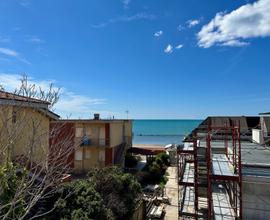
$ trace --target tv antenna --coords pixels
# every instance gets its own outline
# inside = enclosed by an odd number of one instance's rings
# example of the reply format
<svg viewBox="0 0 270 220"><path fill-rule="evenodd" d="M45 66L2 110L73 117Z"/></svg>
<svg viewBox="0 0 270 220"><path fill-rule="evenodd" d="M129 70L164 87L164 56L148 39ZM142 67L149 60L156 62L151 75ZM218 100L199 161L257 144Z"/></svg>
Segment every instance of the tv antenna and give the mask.
<svg viewBox="0 0 270 220"><path fill-rule="evenodd" d="M127 120L129 117L129 110L126 110L125 112L127 115Z"/></svg>

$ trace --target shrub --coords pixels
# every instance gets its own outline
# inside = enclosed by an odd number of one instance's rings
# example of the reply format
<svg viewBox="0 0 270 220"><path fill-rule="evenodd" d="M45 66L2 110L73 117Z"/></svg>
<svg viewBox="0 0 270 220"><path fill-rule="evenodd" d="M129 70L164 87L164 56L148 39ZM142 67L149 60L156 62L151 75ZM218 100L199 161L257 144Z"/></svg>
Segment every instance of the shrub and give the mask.
<svg viewBox="0 0 270 220"><path fill-rule="evenodd" d="M129 168L135 167L137 165L138 161L138 159L130 153L128 153L127 155L126 153L125 162L125 166Z"/></svg>

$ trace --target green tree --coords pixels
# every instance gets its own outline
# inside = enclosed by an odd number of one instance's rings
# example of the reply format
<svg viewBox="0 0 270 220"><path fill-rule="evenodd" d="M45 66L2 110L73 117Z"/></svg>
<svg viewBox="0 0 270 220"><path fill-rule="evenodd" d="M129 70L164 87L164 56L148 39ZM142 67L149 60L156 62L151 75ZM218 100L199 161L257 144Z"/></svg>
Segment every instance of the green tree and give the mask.
<svg viewBox="0 0 270 220"><path fill-rule="evenodd" d="M168 154L166 153L161 153L157 155L157 158L160 158L165 165L168 166L170 165L170 158Z"/></svg>
<svg viewBox="0 0 270 220"><path fill-rule="evenodd" d="M64 185L60 191L61 195L60 199L56 203L56 208L51 219L55 219L56 216L58 220L59 219L86 220L92 219L99 220L109 220L114 218L110 209L106 208L104 202L99 193L95 190L90 182L86 180L78 180L71 183Z"/></svg>
<svg viewBox="0 0 270 220"><path fill-rule="evenodd" d="M149 159L146 166L145 166L143 170L137 173L137 177L140 182L142 185L153 184L158 184L165 185L167 181L167 178L164 176L166 172L167 166L171 165L170 164L169 157L170 156L165 153L161 153L156 156L152 158L149 158Z"/></svg>
<svg viewBox="0 0 270 220"><path fill-rule="evenodd" d="M125 167L131 168L136 166L138 162L138 160L135 156L130 153L127 153L125 159Z"/></svg>
<svg viewBox="0 0 270 220"><path fill-rule="evenodd" d="M100 194L104 201L107 208L111 209L114 215L115 219L129 219L132 215L136 206L136 204L141 194L141 186L134 176L130 175L132 174L123 173L122 170L117 167L108 167L98 170L99 169L92 170L89 174L89 180L97 192Z"/></svg>

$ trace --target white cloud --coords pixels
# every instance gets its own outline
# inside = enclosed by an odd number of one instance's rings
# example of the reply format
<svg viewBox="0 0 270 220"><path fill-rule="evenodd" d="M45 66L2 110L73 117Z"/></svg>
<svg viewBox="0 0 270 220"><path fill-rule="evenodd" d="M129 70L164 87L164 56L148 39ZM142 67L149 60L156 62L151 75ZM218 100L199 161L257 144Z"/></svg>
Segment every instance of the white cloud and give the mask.
<svg viewBox="0 0 270 220"><path fill-rule="evenodd" d="M22 62L26 63L27 64L31 64L29 61L22 57L21 57L19 53L14 50L7 48L0 48L0 54L1 54L11 57L15 58L21 61Z"/></svg>
<svg viewBox="0 0 270 220"><path fill-rule="evenodd" d="M185 45L182 44L180 44L175 47L176 49L180 49Z"/></svg>
<svg viewBox="0 0 270 220"><path fill-rule="evenodd" d="M229 41L221 43L220 45L223 46L239 47L246 46L250 44L248 42L244 42L237 40L229 40Z"/></svg>
<svg viewBox="0 0 270 220"><path fill-rule="evenodd" d="M244 46L248 44L245 40L249 38L261 37L265 37L270 36L270 0L259 0L252 4L246 4L233 11L229 13L217 13L215 17L206 25L205 24L197 35L198 41L198 45L204 48L208 48L215 45L224 46Z"/></svg>
<svg viewBox="0 0 270 220"><path fill-rule="evenodd" d="M0 81L2 86L8 91L13 91L17 88L19 87L20 83L19 78L20 80L21 76L13 74L12 75L10 74L0 73Z"/></svg>
<svg viewBox="0 0 270 220"><path fill-rule="evenodd" d="M156 37L160 37L163 33L163 31L161 30L154 33L155 38Z"/></svg>
<svg viewBox="0 0 270 220"><path fill-rule="evenodd" d="M5 55L14 57L18 57L19 55L16 51L6 48L0 48L0 53L1 53Z"/></svg>
<svg viewBox="0 0 270 220"><path fill-rule="evenodd" d="M152 20L156 19L156 16L152 14L148 14L143 12L142 13L138 13L130 16L121 16L114 18L107 20L109 21L98 23L100 24L92 24L91 27L94 28L103 28L111 24L113 24L119 22L131 22L137 20Z"/></svg>
<svg viewBox="0 0 270 220"><path fill-rule="evenodd" d="M200 22L200 20L196 19L192 20L189 20L186 22L189 28L190 28L199 24Z"/></svg>
<svg viewBox="0 0 270 220"><path fill-rule="evenodd" d="M82 95L78 95L71 92L66 91L66 89L62 89L62 91L61 96L59 101L55 106L56 111L67 115L71 114L78 115L83 115L92 111L94 105L98 105L105 104L107 100L103 99L95 98L90 98L86 96Z"/></svg>
<svg viewBox="0 0 270 220"><path fill-rule="evenodd" d="M61 93L59 101L54 107L56 112L64 117L68 115L72 115L74 117L82 117L89 116L93 113L97 111L109 115L114 113L104 110L95 110L94 107L106 103L106 99L94 98L90 98L84 95L80 95L69 91L65 88L61 88ZM0 73L0 80L1 84L5 89L6 91L13 92L17 88L19 88L20 84L21 75L15 74ZM48 90L51 83L56 84L55 80L37 80L30 77L28 79L29 84L34 84L38 87L42 88L44 90ZM53 89L57 89L56 85Z"/></svg>
<svg viewBox="0 0 270 220"><path fill-rule="evenodd" d="M164 50L165 53L169 54L173 52L173 48L171 44L168 44L166 48Z"/></svg>
<svg viewBox="0 0 270 220"><path fill-rule="evenodd" d="M123 7L126 9L128 9L131 2L131 0L122 0Z"/></svg>

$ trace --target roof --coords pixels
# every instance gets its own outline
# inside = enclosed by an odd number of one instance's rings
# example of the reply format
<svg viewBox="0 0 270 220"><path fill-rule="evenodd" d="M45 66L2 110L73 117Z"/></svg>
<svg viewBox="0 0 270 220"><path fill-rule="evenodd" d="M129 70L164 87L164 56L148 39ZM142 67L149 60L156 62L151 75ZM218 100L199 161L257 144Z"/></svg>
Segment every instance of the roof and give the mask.
<svg viewBox="0 0 270 220"><path fill-rule="evenodd" d="M1 91L0 92L0 104L5 105L18 105L22 107L29 107L33 108L51 118L55 120L57 120L61 117L60 116L53 112L49 110L48 106L50 103L50 102L28 97L15 94L7 92Z"/></svg>
<svg viewBox="0 0 270 220"><path fill-rule="evenodd" d="M38 111L45 114L47 116L55 120L59 120L60 116L60 115L57 114L48 109L38 108L37 111Z"/></svg>
<svg viewBox="0 0 270 220"><path fill-rule="evenodd" d="M49 105L50 104L48 101L38 100L40 99L30 98L25 96L19 95L16 94L3 91L0 91L0 99L12 100L28 102L40 103Z"/></svg>
<svg viewBox="0 0 270 220"><path fill-rule="evenodd" d="M199 133L202 132L206 132L208 129L208 125L211 125L215 127L225 127L225 125L230 126L234 123L236 123L240 122L240 125L241 133L249 134L250 133L252 128L257 128L260 122L260 117L258 116L208 116L205 120L200 123L189 135L184 138L183 142L188 142L192 141L192 136L195 132Z"/></svg>
<svg viewBox="0 0 270 220"><path fill-rule="evenodd" d="M120 122L120 123L123 122L129 122L133 120L129 119L97 119L99 120L91 119L61 119L56 122L58 123L112 123L117 122L115 123Z"/></svg>
<svg viewBox="0 0 270 220"><path fill-rule="evenodd" d="M265 112L263 113L259 113L259 115L270 115L270 112Z"/></svg>
<svg viewBox="0 0 270 220"><path fill-rule="evenodd" d="M144 148L136 147L132 147L128 149L128 152L137 154L148 155L156 155L160 153L166 152L165 149L166 148Z"/></svg>

